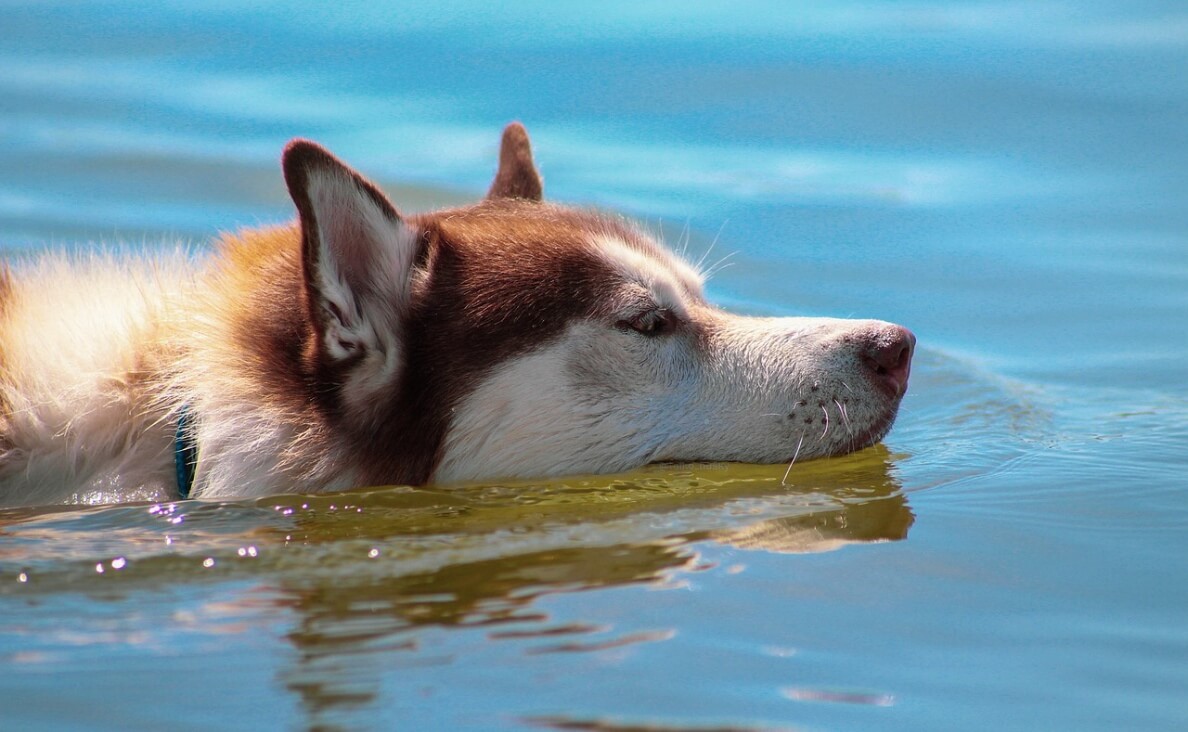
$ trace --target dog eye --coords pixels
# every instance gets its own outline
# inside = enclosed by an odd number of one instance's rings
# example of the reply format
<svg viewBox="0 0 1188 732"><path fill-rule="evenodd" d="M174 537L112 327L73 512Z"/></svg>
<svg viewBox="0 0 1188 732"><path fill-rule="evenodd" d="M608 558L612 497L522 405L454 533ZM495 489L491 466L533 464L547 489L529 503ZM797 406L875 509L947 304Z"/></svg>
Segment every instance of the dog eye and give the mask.
<svg viewBox="0 0 1188 732"><path fill-rule="evenodd" d="M663 335L670 333L676 325L676 320L671 311L664 309L657 309L641 313L631 318L618 321L617 326L623 330L631 330L643 335L651 337Z"/></svg>

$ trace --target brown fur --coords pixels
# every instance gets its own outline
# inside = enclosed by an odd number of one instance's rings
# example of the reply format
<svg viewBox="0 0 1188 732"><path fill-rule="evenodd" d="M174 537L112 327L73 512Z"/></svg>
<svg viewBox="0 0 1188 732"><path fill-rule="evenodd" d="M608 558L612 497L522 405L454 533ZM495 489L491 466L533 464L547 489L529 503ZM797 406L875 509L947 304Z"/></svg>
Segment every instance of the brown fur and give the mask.
<svg viewBox="0 0 1188 732"><path fill-rule="evenodd" d="M268 392L291 408L319 400L307 351L314 335L308 316L302 273L300 235L293 225L269 229L245 231L220 241L218 263L212 284L227 293L226 299L236 310L228 319L234 325L233 336L236 346L248 361L248 369L262 379Z"/></svg>
<svg viewBox="0 0 1188 732"><path fill-rule="evenodd" d="M424 232L421 261L428 273L417 292L412 311L404 320L407 376L390 387L383 412L393 417L374 428L363 428L346 416L337 390L342 374L326 368L317 356L315 328L310 317L308 248L296 226L244 231L219 243L219 265L210 283L235 310L229 316L246 371L255 375L265 400L321 430L350 434L359 444L356 469L367 484L425 483L437 466L452 410L493 367L531 348L547 344L572 318L605 316L605 297L590 295L617 291L622 277L586 247L586 233L602 229L626 241L645 241L616 217L501 197L471 206L410 217L409 224Z"/></svg>
<svg viewBox="0 0 1188 732"><path fill-rule="evenodd" d="M514 122L506 126L502 136L499 166L495 177L487 194L487 198L516 198L535 201L543 200L543 185L542 180L535 166L527 131L521 123Z"/></svg>
<svg viewBox="0 0 1188 732"><path fill-rule="evenodd" d="M388 413L396 416L371 435L362 472L369 482L425 482L436 468L453 410L486 373L504 361L531 348L546 345L572 318L593 316L600 300L590 298L591 293L613 290L619 278L591 252L587 257L574 254L583 250L578 228L561 226L560 210L545 205L497 199L472 207L416 218L414 223L426 232L432 269L427 283L406 323L407 378L393 389ZM481 256L466 249L482 249Z"/></svg>
<svg viewBox="0 0 1188 732"><path fill-rule="evenodd" d="M355 468L361 479L370 484L427 482L438 464L454 408L497 364L550 341L573 318L608 314L594 312L621 283L621 277L587 247L590 231L601 231L652 253L656 246L616 217L540 203L541 187L525 129L515 122L505 129L498 170L487 199L477 205L413 216L406 223L421 234L412 300L400 323L404 347L402 375L380 398L386 419L377 424L362 423L347 414L339 389L353 363L332 362L319 338L326 325L316 286L318 221L307 191L311 168L341 168L393 223L404 220L380 190L322 149L306 142L291 143L285 154L285 177L299 213L300 229L275 230L265 237L249 232L243 242L230 244L228 272L259 272L258 287L248 285L242 347L255 355L255 368L267 375L277 399L300 399L288 406L335 433L350 434L356 447ZM365 287L367 264L345 275ZM292 253L301 250L300 264Z"/></svg>

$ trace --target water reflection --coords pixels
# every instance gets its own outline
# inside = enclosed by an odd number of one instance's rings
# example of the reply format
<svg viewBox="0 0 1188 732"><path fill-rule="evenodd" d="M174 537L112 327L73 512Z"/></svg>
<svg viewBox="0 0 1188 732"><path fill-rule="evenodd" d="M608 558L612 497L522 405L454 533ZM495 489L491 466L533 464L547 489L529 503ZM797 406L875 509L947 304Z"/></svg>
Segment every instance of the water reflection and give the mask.
<svg viewBox="0 0 1188 732"><path fill-rule="evenodd" d="M843 509L761 521L746 527L712 533L713 539L744 549L759 549L780 553L811 553L834 550L850 544L905 539L914 519L904 497L898 494L854 504L850 504Z"/></svg>
<svg viewBox="0 0 1188 732"><path fill-rule="evenodd" d="M666 572L688 566L694 557L687 547L659 543L555 550L447 566L433 572L390 577L374 583L330 582L290 589L287 605L297 615L297 623L287 637L298 652L294 666L281 674L285 685L298 694L313 720L369 702L375 697L383 674L399 668L452 663L456 658L425 649L413 629L423 626L458 627L493 627L515 624L520 631L503 634L492 629L489 639L525 638L537 632L542 637L574 636L603 630L594 626L548 627L549 615L532 609L535 600L549 593L660 580Z"/></svg>
<svg viewBox="0 0 1188 732"><path fill-rule="evenodd" d="M374 705L385 686L410 684L401 669L484 662L471 655L508 654L536 665L567 656L628 653L641 644L662 644L681 630L680 622L670 627L619 627L607 617L605 596L563 601L564 617L543 597L612 589L694 587L687 579L697 572L730 571L752 551L795 553L830 551L847 545L905 539L914 519L894 473L903 458L880 445L846 457L798 464L782 486L784 467L729 464L653 466L630 474L568 479L562 482L489 484L448 488L383 488L320 496L280 496L259 500L11 510L0 513L0 570L12 579L0 585L0 598L35 598L51 615L70 617L79 594L122 608L130 601L171 620L153 625L154 649L187 635L219 637L263 627L284 627L281 636L291 652L277 656L281 685L297 696L312 727L333 727ZM246 590L251 596L250 623L227 624L225 612L210 610ZM174 602L161 588L198 600ZM43 550L51 542L61 548L51 555Z"/></svg>
<svg viewBox="0 0 1188 732"><path fill-rule="evenodd" d="M594 620L555 619L537 605L544 595L637 584L660 587L677 583L682 574L715 569L698 556L708 541L740 549L790 553L828 551L850 544L905 539L914 518L893 476L891 457L882 446L847 459L810 463L794 475L795 487L781 487L779 466L698 466L686 469L654 468L627 477L598 479L561 486L478 487L445 493L446 501L429 500L436 492L387 492L358 499L366 506L423 503L413 516L398 516L385 535L378 521L351 522L376 549L364 573L354 561L335 570L283 577L284 604L296 620L286 637L296 651L295 662L281 674L283 683L300 697L313 725L333 724L335 718L371 703L379 694L383 677L404 668L454 664L460 660L456 644L425 641L444 631L474 631L481 643L517 642L523 654L582 653L666 640L671 630L625 632ZM331 541L342 528L313 515L298 528L314 541ZM404 544L440 557L439 566L413 571L401 557ZM334 511L344 508L341 495Z"/></svg>

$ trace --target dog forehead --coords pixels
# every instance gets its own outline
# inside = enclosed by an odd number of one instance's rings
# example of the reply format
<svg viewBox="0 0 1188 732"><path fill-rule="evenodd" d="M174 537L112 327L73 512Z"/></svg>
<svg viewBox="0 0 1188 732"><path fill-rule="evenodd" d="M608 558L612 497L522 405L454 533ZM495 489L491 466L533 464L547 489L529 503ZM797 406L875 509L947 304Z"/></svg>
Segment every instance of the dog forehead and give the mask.
<svg viewBox="0 0 1188 732"><path fill-rule="evenodd" d="M688 264L650 239L636 238L624 239L612 233L601 233L594 236L591 241L598 256L623 280L648 292L658 305L668 309L683 310L686 299L702 300L702 279Z"/></svg>
<svg viewBox="0 0 1188 732"><path fill-rule="evenodd" d="M545 203L510 200L492 200L470 207L447 211L425 218L424 223L435 228L454 245L464 250L491 275L501 272L510 280L546 276L573 278L579 275L588 283L598 283L600 295L606 295L611 288L625 284L648 292L664 307L679 308L684 299L702 300L702 277L694 268L624 217L589 210Z"/></svg>
<svg viewBox="0 0 1188 732"><path fill-rule="evenodd" d="M498 254L500 249L521 250L529 248L554 250L565 247L577 247L592 234L607 231L617 231L624 235L630 235L631 229L623 219L591 210L517 199L488 199L474 205L423 214L416 219L420 224L437 228L451 240L464 245L482 247L489 254Z"/></svg>

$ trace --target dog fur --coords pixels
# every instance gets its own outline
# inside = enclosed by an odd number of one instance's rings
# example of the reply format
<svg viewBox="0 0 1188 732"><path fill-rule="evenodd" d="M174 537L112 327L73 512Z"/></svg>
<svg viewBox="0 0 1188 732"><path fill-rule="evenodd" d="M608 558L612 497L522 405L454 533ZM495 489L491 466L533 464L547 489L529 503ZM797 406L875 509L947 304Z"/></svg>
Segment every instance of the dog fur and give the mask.
<svg viewBox="0 0 1188 732"><path fill-rule="evenodd" d="M365 485L438 483L623 471L654 461L724 460L769 463L841 454L875 443L890 429L906 385L915 338L903 327L875 320L739 317L715 308L703 298L702 275L642 229L618 216L544 202L527 132L516 122L504 131L498 170L485 200L471 206L403 216L377 187L313 142L295 140L285 148L282 171L299 216L293 224L223 236L207 259L179 251L142 258L48 256L0 267L0 501L9 505L175 498L174 434L183 408L191 415L199 455L193 496L207 499L335 490Z"/></svg>

